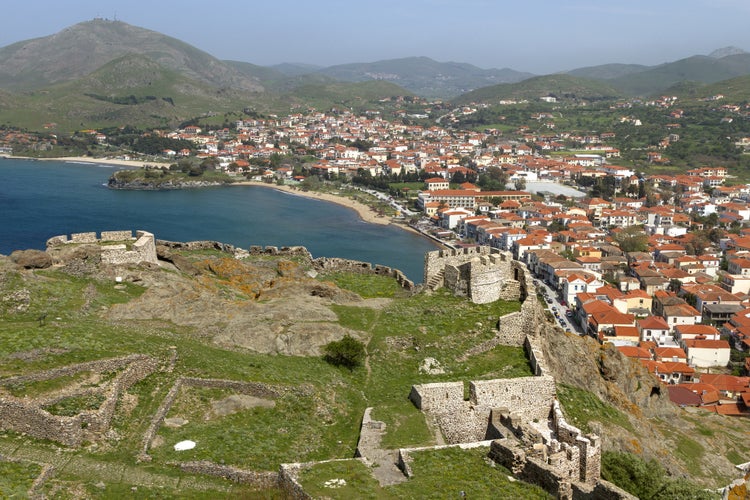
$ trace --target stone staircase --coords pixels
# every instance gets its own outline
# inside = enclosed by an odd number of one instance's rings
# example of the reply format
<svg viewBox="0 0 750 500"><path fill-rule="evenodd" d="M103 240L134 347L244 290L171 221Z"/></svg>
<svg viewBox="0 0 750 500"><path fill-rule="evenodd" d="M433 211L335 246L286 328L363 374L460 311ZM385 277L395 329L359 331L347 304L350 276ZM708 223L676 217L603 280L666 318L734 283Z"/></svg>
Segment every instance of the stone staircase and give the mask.
<svg viewBox="0 0 750 500"><path fill-rule="evenodd" d="M444 283L444 269L441 269L438 273L432 276L426 284L426 288L433 291L438 289L442 287Z"/></svg>

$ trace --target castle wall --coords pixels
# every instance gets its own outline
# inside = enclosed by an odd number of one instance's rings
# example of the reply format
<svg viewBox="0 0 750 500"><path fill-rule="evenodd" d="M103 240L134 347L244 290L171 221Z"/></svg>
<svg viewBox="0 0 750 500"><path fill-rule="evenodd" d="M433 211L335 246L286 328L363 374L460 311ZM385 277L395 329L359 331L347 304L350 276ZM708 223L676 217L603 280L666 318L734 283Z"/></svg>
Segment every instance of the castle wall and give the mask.
<svg viewBox="0 0 750 500"><path fill-rule="evenodd" d="M488 255L491 253L499 253L499 250L485 246L477 246L458 249L445 249L428 252L425 256L424 279L425 283L429 282L431 278L443 270L446 265L451 265L458 266L467 262L473 258L484 255Z"/></svg>
<svg viewBox="0 0 750 500"><path fill-rule="evenodd" d="M77 364L57 369L48 370L24 376L10 377L2 380L2 385L31 382L52 379L85 371L115 371L127 366L116 378L105 392L105 400L96 411L84 411L72 417L52 415L41 407L50 401L22 398L0 397L0 427L18 432L24 432L36 438L52 440L68 446L78 446L85 440L92 440L108 429L120 394L133 384L154 372L158 367L159 361L146 355L132 355L123 357Z"/></svg>
<svg viewBox="0 0 750 500"><path fill-rule="evenodd" d="M470 401L477 407L486 408L488 416L490 408L506 408L510 411L521 413L528 420L546 420L549 415L549 409L556 397L556 388L554 378L550 376L543 376L539 377L529 377L476 381L470 382Z"/></svg>
<svg viewBox="0 0 750 500"><path fill-rule="evenodd" d="M363 274L386 276L394 278L399 283L401 287L410 290L415 290L415 284L405 276L400 270L381 265L374 266L370 263L338 258L321 257L313 260L312 263L315 269L319 271L339 271L352 273Z"/></svg>
<svg viewBox="0 0 750 500"><path fill-rule="evenodd" d="M114 241L123 241L132 240L133 236L132 231L128 230L123 230L119 231L102 231L100 240L103 242Z"/></svg>

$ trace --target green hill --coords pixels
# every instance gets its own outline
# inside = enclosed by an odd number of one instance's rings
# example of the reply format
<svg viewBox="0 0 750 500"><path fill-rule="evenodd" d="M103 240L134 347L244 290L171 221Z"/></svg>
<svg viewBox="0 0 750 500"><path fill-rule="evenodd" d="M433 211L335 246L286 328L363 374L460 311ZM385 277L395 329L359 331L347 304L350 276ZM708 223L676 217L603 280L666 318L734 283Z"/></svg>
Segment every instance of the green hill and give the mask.
<svg viewBox="0 0 750 500"><path fill-rule="evenodd" d="M399 85L420 96L446 98L456 96L471 90L493 84L518 82L534 75L509 69L482 69L470 64L451 62L438 62L426 57L409 57L405 58L378 61L370 63L358 63L332 66L319 71L323 74L344 81L385 80Z"/></svg>
<svg viewBox="0 0 750 500"><path fill-rule="evenodd" d="M186 43L159 33L117 21L96 19L74 25L50 36L19 42L0 49L0 87L14 89L42 88L52 84L75 80L87 75L113 60L128 54L139 54L146 56L162 66L192 79L215 86L257 91L262 89L257 80L249 77L210 55Z"/></svg>
<svg viewBox="0 0 750 500"><path fill-rule="evenodd" d="M113 60L89 75L78 79L12 95L7 100L10 104L4 105L5 100L0 94L0 121L31 130L40 130L45 123L56 123L58 131L70 131L86 128L96 128L126 124L147 127L173 126L189 118L202 115L209 111L216 113L241 109L249 96L248 92L223 90L186 77L176 71L165 68L146 56L132 54Z"/></svg>
<svg viewBox="0 0 750 500"><path fill-rule="evenodd" d="M718 59L707 56L695 56L673 62L660 65L647 70L618 77L607 81L611 85L630 95L652 95L662 93L668 88L679 82L686 81L693 81L705 83L712 83L743 75L750 74L750 54L736 54Z"/></svg>
<svg viewBox="0 0 750 500"><path fill-rule="evenodd" d="M483 103L493 104L502 99L517 99L536 100L544 96L553 96L563 99L572 99L595 100L618 97L622 94L604 82L576 77L565 74L556 74L531 78L518 83L510 84L501 84L478 89L460 96L452 101L454 104Z"/></svg>

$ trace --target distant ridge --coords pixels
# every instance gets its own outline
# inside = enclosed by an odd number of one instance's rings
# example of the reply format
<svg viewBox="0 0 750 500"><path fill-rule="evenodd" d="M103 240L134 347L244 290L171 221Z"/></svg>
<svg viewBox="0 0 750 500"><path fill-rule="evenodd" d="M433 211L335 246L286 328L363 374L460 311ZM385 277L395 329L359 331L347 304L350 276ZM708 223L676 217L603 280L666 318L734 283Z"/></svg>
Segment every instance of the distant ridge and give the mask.
<svg viewBox="0 0 750 500"><path fill-rule="evenodd" d="M616 98L620 96L619 92L605 82L581 78L566 74L556 74L534 77L517 83L509 84L500 84L479 89L460 96L451 101L456 104L480 103L495 104L499 99L536 100L544 96L553 96L560 98L583 100L597 100L607 98Z"/></svg>
<svg viewBox="0 0 750 500"><path fill-rule="evenodd" d="M211 55L181 41L156 32L117 21L96 19L77 24L49 36L18 42L0 49L0 86L7 88L39 88L50 84L72 80L85 76L116 58L129 54L143 54L166 68L177 71L187 77L216 86L255 91L264 90L258 81L244 75Z"/></svg>
<svg viewBox="0 0 750 500"><path fill-rule="evenodd" d="M728 56L742 54L747 54L746 50L733 46L728 46L712 51L708 56L713 58L720 59Z"/></svg>
<svg viewBox="0 0 750 500"><path fill-rule="evenodd" d="M340 80L353 82L371 80L383 80L395 83L423 97L453 97L475 89L500 83L514 83L535 75L507 68L501 69L482 69L467 63L447 62L438 62L426 57L408 57L397 59L384 60L368 63L357 63L338 65L322 69L317 72Z"/></svg>

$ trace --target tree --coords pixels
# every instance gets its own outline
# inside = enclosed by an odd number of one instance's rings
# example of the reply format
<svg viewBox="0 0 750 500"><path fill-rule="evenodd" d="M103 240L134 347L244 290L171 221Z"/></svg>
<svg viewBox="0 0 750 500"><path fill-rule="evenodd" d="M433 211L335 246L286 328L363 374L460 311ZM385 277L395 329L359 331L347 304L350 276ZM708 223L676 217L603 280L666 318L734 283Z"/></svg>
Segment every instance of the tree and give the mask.
<svg viewBox="0 0 750 500"><path fill-rule="evenodd" d="M347 367L351 371L361 363L365 356L365 349L364 344L351 336L347 334L341 340L328 343L324 348L324 358L327 362L336 366L342 366Z"/></svg>
<svg viewBox="0 0 750 500"><path fill-rule="evenodd" d="M516 191L522 191L526 189L526 179L523 177L518 177L514 182L514 186Z"/></svg>
<svg viewBox="0 0 750 500"><path fill-rule="evenodd" d="M614 238L623 252L643 252L648 250L648 236L642 229L637 226L630 226L625 228L614 236Z"/></svg>

